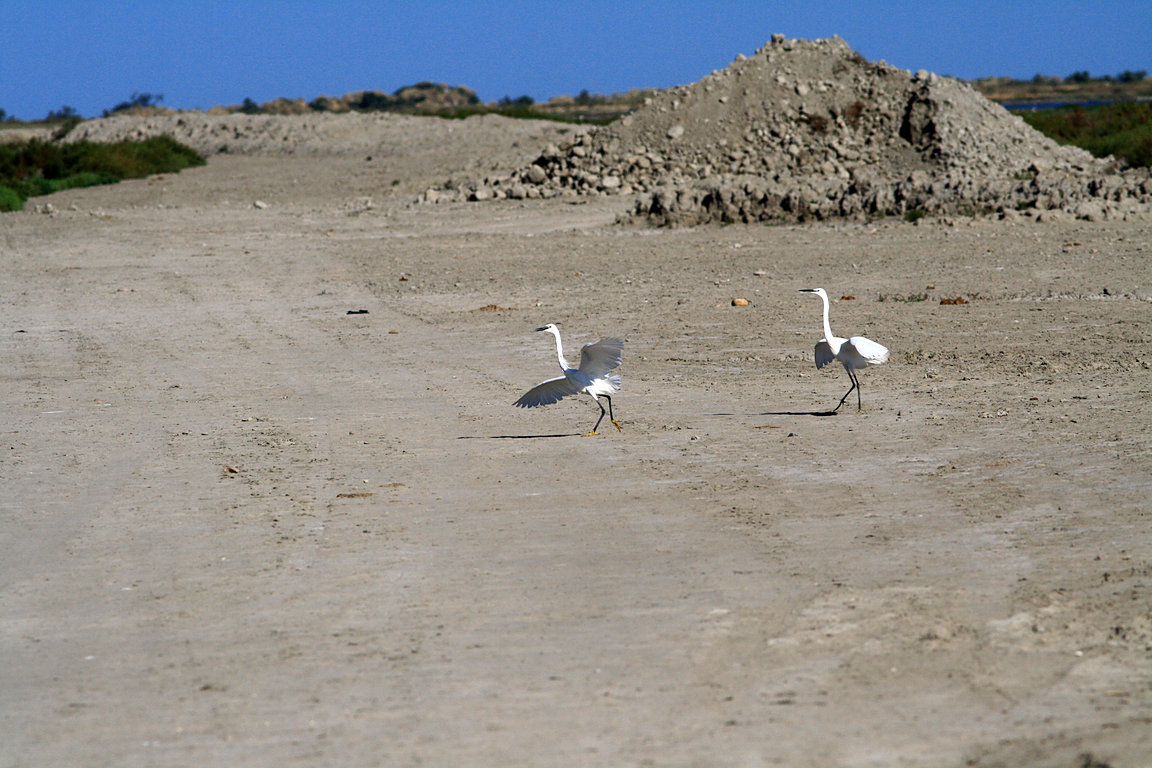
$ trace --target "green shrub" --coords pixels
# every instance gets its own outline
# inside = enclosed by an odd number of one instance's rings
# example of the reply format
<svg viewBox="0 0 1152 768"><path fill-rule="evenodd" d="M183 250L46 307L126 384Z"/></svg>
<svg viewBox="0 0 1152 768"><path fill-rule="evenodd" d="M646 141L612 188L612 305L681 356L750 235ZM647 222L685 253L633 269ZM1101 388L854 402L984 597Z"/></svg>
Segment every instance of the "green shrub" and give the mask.
<svg viewBox="0 0 1152 768"><path fill-rule="evenodd" d="M15 190L6 186L0 186L0 212L19 211L23 209L24 198Z"/></svg>
<svg viewBox="0 0 1152 768"><path fill-rule="evenodd" d="M142 177L158 173L172 173L188 167L203 165L205 161L197 152L167 136L160 136L138 141L129 141L107 144L81 142L65 145L61 163L73 173L87 171L110 173L122 179Z"/></svg>
<svg viewBox="0 0 1152 768"><path fill-rule="evenodd" d="M1152 102L1126 101L1092 107L1075 106L1049 110L1024 111L1019 113L1029 125L1060 143L1078 146L1098 157L1112 155L1132 166L1152 167Z"/></svg>
<svg viewBox="0 0 1152 768"><path fill-rule="evenodd" d="M155 94L134 92L128 101L120 102L110 110L105 110L103 116L107 117L111 114L128 110L135 108L149 108L158 107L164 98L163 94Z"/></svg>
<svg viewBox="0 0 1152 768"><path fill-rule="evenodd" d="M199 154L169 137L164 136L138 141L127 141L110 144L87 142L61 144L37 139L0 145L0 187L6 187L22 198L48 194L65 189L112 183L131 178L139 178L158 173L170 173L206 163Z"/></svg>
<svg viewBox="0 0 1152 768"><path fill-rule="evenodd" d="M107 172L99 172L85 171L69 176L52 179L41 177L25 180L19 183L19 190L25 193L26 197L45 195L67 189L78 188L107 184L118 183L121 179L115 175Z"/></svg>

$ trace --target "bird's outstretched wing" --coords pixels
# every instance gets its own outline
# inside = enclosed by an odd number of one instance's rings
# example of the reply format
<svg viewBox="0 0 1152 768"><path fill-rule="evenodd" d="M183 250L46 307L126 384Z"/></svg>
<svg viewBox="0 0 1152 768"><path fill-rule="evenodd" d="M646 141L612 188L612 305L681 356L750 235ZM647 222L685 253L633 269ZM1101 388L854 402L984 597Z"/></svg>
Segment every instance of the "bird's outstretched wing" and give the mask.
<svg viewBox="0 0 1152 768"><path fill-rule="evenodd" d="M585 345L581 351L581 358L578 370L582 374L595 378L600 378L621 364L622 360L623 340L615 337L609 337L592 344Z"/></svg>
<svg viewBox="0 0 1152 768"><path fill-rule="evenodd" d="M564 376L544 381L531 389L514 402L514 406L527 408L552 404L567 396L578 394L580 390Z"/></svg>
<svg viewBox="0 0 1152 768"><path fill-rule="evenodd" d="M859 336L849 338L847 343L852 346L856 353L869 365L877 365L887 362L889 355L889 350L884 346L865 337Z"/></svg>
<svg viewBox="0 0 1152 768"><path fill-rule="evenodd" d="M835 360L835 355L827 341L822 338L814 347L815 364L818 369L822 368Z"/></svg>

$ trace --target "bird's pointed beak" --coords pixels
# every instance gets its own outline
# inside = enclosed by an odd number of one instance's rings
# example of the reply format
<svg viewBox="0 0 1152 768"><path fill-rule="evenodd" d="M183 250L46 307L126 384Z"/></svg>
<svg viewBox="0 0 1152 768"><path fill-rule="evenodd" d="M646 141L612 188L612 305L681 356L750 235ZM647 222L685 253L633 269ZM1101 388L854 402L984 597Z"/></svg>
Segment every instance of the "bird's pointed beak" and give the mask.
<svg viewBox="0 0 1152 768"><path fill-rule="evenodd" d="M798 293L799 292L808 292L815 293L815 289L799 289Z"/></svg>
<svg viewBox="0 0 1152 768"><path fill-rule="evenodd" d="M538 332L547 330L549 326L544 326L534 329L534 332Z"/></svg>

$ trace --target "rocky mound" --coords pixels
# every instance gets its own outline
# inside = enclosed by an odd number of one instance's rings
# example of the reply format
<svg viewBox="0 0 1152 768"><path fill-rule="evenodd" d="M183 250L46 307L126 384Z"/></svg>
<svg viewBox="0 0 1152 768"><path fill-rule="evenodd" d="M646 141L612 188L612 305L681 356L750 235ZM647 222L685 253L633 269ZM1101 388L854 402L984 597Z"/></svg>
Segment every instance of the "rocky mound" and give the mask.
<svg viewBox="0 0 1152 768"><path fill-rule="evenodd" d="M370 146L377 131L398 122L417 119L391 114L343 114L338 116L319 112L296 115L209 114L198 112L181 112L169 114L142 116L119 114L80 123L65 137L64 141L112 142L126 140L139 140L158 135L167 135L205 155L221 153L246 154L326 154L349 148L349 139L358 135L365 146Z"/></svg>
<svg viewBox="0 0 1152 768"><path fill-rule="evenodd" d="M427 114L436 114L478 105L480 101L474 91L463 86L452 87L442 83L426 82L400 88L391 94L371 90L354 92L340 98L321 96L304 106L309 109L320 111L344 112L353 111L392 111ZM304 100L296 100L296 113L304 113L299 108ZM260 108L260 112L272 112L267 104Z"/></svg>
<svg viewBox="0 0 1152 768"><path fill-rule="evenodd" d="M802 42L777 35L766 46L693 84L660 92L642 108L605 128L582 131L564 146L550 146L530 165L507 175L433 192L427 199L487 199L495 197L546 197L571 194L638 194L630 216L662 225L688 225L708 222L799 221L844 217L858 219L916 212L932 215L1000 212L1004 217L1058 210L1090 219L1146 213L1152 204L1152 182L1146 169L1125 172L1076 148L1059 146L961 81L924 72L913 73L865 60L838 38Z"/></svg>
<svg viewBox="0 0 1152 768"><path fill-rule="evenodd" d="M203 154L334 155L408 146L422 147L429 144L451 142L463 131L459 127L462 123L471 128L488 126L490 133L501 133L514 141L530 129L508 118L493 115L475 116L463 122L383 112L355 112L341 113L310 111L302 114L214 114L191 111L143 116L119 114L80 123L67 134L63 141L114 142L124 140L137 140L165 134Z"/></svg>

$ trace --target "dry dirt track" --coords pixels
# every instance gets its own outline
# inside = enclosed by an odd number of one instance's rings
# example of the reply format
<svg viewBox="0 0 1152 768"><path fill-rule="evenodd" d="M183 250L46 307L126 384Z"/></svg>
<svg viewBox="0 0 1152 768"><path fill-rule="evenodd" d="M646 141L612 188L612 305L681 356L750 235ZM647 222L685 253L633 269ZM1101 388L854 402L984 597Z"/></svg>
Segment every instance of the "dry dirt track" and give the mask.
<svg viewBox="0 0 1152 768"><path fill-rule="evenodd" d="M611 201L405 207L437 169L396 153L400 184L360 158L216 157L202 170L52 197L58 215L0 215L0 549L0 766L439 765L1149 766L1152 762L1152 370L1152 242L1146 224L934 224L645 231L614 228ZM624 389L614 401L625 431L581 439L597 412L587 401L522 412L510 402L555 369L548 341L530 330L559 321L571 360L581 344L610 333L626 336ZM893 362L863 376L866 413L818 416L848 388L845 373L814 370L820 302L795 290L818 285L857 299L833 304L832 329L887 343ZM976 297L966 306L940 306L940 297ZM927 301L876 300L925 293Z"/></svg>

